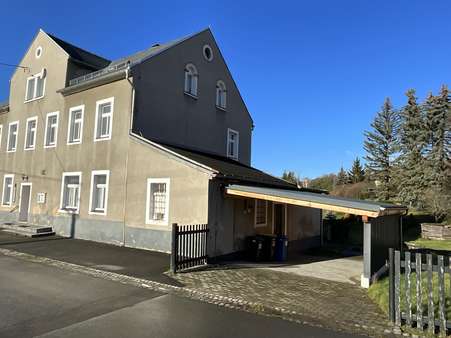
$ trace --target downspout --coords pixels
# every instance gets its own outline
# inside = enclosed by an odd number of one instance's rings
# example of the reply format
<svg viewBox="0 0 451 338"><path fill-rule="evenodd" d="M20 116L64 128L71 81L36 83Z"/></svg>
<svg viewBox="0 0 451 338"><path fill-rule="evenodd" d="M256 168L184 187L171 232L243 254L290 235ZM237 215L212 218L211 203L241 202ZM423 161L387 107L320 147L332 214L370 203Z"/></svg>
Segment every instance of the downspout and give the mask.
<svg viewBox="0 0 451 338"><path fill-rule="evenodd" d="M127 198L128 192L128 165L129 157L130 141L127 134L127 149L125 163L125 175L124 181L125 179L124 185L125 193L123 207L123 235L122 242L124 247L126 245L125 241L126 237L125 235L126 229L126 212L127 208L126 208L128 197ZM134 83L129 79L130 71L130 66L128 66L126 70L126 79L130 84L132 89L131 92L130 116L129 127L129 134L132 129L134 109L135 94L135 90Z"/></svg>

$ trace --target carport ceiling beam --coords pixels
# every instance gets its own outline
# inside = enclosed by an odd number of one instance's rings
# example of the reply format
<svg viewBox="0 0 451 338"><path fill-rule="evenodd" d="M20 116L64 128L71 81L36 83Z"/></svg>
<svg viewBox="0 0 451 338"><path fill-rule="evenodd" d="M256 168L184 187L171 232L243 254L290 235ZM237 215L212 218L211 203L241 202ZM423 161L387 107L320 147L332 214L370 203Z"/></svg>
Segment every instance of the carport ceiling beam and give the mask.
<svg viewBox="0 0 451 338"><path fill-rule="evenodd" d="M293 199L289 198L263 194L248 192L241 191L227 188L226 192L230 195L245 197L264 200L288 204L325 210L338 212L352 214L362 216L366 216L374 218L384 215L384 213L382 212L369 211L365 210L346 207L309 201L298 199Z"/></svg>

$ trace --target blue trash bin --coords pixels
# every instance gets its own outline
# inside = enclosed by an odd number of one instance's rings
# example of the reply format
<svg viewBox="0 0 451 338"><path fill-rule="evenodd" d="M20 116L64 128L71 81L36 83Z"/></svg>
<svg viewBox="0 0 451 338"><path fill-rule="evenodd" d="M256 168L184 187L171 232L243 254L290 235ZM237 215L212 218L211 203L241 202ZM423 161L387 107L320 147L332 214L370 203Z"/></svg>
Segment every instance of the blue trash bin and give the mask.
<svg viewBox="0 0 451 338"><path fill-rule="evenodd" d="M287 260L288 243L288 239L287 237L282 235L283 236L279 236L276 238L275 253L274 257L276 261L281 262L283 262Z"/></svg>

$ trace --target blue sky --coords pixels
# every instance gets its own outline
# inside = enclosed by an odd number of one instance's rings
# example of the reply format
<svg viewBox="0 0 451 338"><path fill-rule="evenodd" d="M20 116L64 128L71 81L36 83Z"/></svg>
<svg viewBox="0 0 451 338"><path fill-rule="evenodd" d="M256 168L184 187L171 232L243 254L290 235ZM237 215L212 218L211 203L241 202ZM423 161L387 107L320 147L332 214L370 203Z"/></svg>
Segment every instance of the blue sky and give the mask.
<svg viewBox="0 0 451 338"><path fill-rule="evenodd" d="M451 84L451 2L445 0L423 1L413 0L395 1L391 0L377 1L350 0L340 1L244 1L228 2L197 1L189 2L151 1L105 2L87 1L65 2L47 1L33 2L16 0L9 2L0 21L1 62L18 63L37 30L41 28L81 47L112 59L143 49L157 42L162 42L190 34L207 26L211 27L255 122L252 163L257 167L279 176L284 169L294 170L301 176L313 177L330 172L337 172L341 165L349 167L355 156L363 156L363 134L386 97L390 96L397 107L405 103L404 92L409 88L415 88L421 99L430 91L437 92L442 83ZM12 69L0 66L0 101L7 98ZM62 7L66 3L72 7Z"/></svg>

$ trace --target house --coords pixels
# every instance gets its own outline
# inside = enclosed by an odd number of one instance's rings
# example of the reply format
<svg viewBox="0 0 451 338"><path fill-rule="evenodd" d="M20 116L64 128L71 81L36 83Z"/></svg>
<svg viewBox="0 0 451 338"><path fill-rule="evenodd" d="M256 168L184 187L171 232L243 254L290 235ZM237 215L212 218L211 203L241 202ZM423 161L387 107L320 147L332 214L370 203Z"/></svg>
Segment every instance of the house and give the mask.
<svg viewBox="0 0 451 338"><path fill-rule="evenodd" d="M296 190L294 185L250 167L253 122L210 30L206 29L190 36L164 44L157 44L144 51L113 61L93 54L40 30L29 47L11 79L9 103L1 106L0 123L1 132L0 163L2 182L1 220L52 226L57 234L127 246L169 252L172 223L187 224L209 224L213 255L223 255L242 249L244 238L256 232L268 233L285 231L287 225L303 222L304 229L292 237L310 244L320 242L320 211L284 206L261 201L224 197L224 187L231 183L252 184Z"/></svg>
<svg viewBox="0 0 451 338"><path fill-rule="evenodd" d="M254 123L209 28L187 37L163 44L156 44L143 51L112 61L84 50L41 30L36 35L11 78L9 101L0 106L0 187L1 194L0 222L17 222L50 226L60 235L165 252L171 251L171 224L209 224L209 254L215 257L243 250L246 236L257 234L283 234L288 236L291 248L304 249L321 245L321 210L329 208L331 203L351 211L355 209L331 198L324 202L324 195L308 189L298 189L295 185L267 174L251 166L251 146ZM366 212L376 218L383 207L371 207Z"/></svg>

